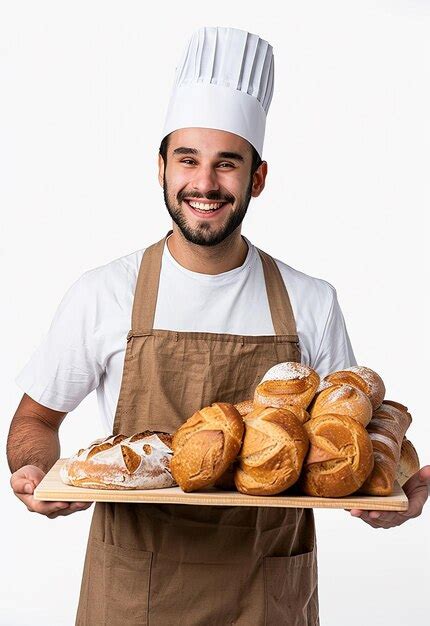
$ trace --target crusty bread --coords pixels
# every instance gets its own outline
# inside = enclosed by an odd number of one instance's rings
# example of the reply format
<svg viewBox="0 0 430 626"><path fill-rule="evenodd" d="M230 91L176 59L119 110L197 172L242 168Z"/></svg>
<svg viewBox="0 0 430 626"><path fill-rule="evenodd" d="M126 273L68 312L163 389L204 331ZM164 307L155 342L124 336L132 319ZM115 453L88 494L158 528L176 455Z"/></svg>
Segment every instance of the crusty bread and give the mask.
<svg viewBox="0 0 430 626"><path fill-rule="evenodd" d="M399 403L386 400L374 413L372 419L367 427L372 443L375 461L373 471L360 489L360 494L386 496L392 493L395 478L400 459L402 442L405 434L412 420L411 416L406 407Z"/></svg>
<svg viewBox="0 0 430 626"><path fill-rule="evenodd" d="M256 495L273 495L282 492L297 481L309 443L304 427L293 413L285 409L277 409L269 407L263 407L256 409L245 417L245 433L243 443L238 459L238 464L234 478L237 489L242 493Z"/></svg>
<svg viewBox="0 0 430 626"><path fill-rule="evenodd" d="M295 362L284 362L276 365L269 369L255 389L254 398L254 407L288 408L293 405L306 410L314 396L320 382L319 376L313 369Z"/></svg>
<svg viewBox="0 0 430 626"><path fill-rule="evenodd" d="M236 457L242 443L244 428L243 420L236 408L232 404L219 402L201 409L191 416L174 434L172 444L174 453L171 463L172 474L179 485L185 492L189 492L213 485L228 468L230 464Z"/></svg>
<svg viewBox="0 0 430 626"><path fill-rule="evenodd" d="M372 471L374 462L372 444L366 429L357 421L347 416L326 414L309 420L304 426L310 441L310 448L305 460L299 483L300 488L306 495L326 497L340 497L352 494L360 487Z"/></svg>
<svg viewBox="0 0 430 626"><path fill-rule="evenodd" d="M345 415L354 419L366 427L372 417L372 405L367 395L359 389L350 385L345 384L339 385L331 385L316 395L309 410L312 419L324 414L330 414Z"/></svg>
<svg viewBox="0 0 430 626"><path fill-rule="evenodd" d="M381 377L373 370L364 366L353 366L349 368L331 373L324 378L325 381L334 384L347 384L356 387L365 393L369 398L371 402L373 410L376 410L381 404L385 396L385 386Z"/></svg>
<svg viewBox="0 0 430 626"><path fill-rule="evenodd" d="M246 415L254 410L253 401L252 399L248 399L234 405L242 417Z"/></svg>
<svg viewBox="0 0 430 626"><path fill-rule="evenodd" d="M176 484L170 472L170 463L172 456L172 437L169 433L150 431L146 431L127 437L121 434L97 440L85 449L80 450L63 464L60 470L61 478L66 484L88 488L107 489L147 489L171 487Z"/></svg>
<svg viewBox="0 0 430 626"><path fill-rule="evenodd" d="M411 441L405 437L404 437L402 442L400 459L397 468L396 479L402 487L412 475L419 471L420 467L420 461L416 450Z"/></svg>

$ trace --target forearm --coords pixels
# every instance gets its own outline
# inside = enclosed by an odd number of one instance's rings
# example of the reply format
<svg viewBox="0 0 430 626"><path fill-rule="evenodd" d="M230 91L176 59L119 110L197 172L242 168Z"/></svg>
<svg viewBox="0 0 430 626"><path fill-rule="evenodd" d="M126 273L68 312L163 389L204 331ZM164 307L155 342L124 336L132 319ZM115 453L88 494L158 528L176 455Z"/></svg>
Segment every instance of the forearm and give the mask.
<svg viewBox="0 0 430 626"><path fill-rule="evenodd" d="M54 464L60 456L60 446L58 430L45 423L38 417L15 415L12 421L9 432L7 443L7 458L10 469L12 473L19 469L25 465L33 465L38 467L46 473Z"/></svg>

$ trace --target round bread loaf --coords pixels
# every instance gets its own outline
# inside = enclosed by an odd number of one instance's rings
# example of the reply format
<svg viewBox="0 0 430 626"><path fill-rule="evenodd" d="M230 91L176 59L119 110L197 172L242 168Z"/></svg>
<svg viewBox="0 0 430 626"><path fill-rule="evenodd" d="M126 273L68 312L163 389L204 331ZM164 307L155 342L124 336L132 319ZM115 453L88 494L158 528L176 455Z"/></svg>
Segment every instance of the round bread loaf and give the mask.
<svg viewBox="0 0 430 626"><path fill-rule="evenodd" d="M403 486L412 475L419 471L420 467L419 457L415 448L410 440L404 437L402 442L400 458L396 474L396 478L401 487Z"/></svg>
<svg viewBox="0 0 430 626"><path fill-rule="evenodd" d="M145 431L128 437L122 434L97 440L88 447L80 450L63 464L60 470L60 476L64 483L71 485L89 488L106 489L149 489L170 487L176 484L170 472L170 463L172 456L172 436L168 433L153 431Z"/></svg>
<svg viewBox="0 0 430 626"><path fill-rule="evenodd" d="M202 408L187 420L174 434L172 444L174 453L171 463L172 474L183 491L189 492L213 485L228 468L232 461L236 458L242 443L244 428L243 419L235 407L228 403L215 403L210 406Z"/></svg>
<svg viewBox="0 0 430 626"><path fill-rule="evenodd" d="M310 408L310 417L314 418L324 414L329 414L344 415L353 419L360 423L365 427L368 425L372 417L372 405L368 396L362 391L356 387L346 384L338 385L331 385L317 394L314 399Z"/></svg>
<svg viewBox="0 0 430 626"><path fill-rule="evenodd" d="M254 399L254 404L255 408L262 407L287 408L294 406L306 409L314 396L320 382L319 376L313 369L295 362L284 362L276 365L268 370L255 390Z"/></svg>
<svg viewBox="0 0 430 626"><path fill-rule="evenodd" d="M238 464L234 478L237 489L242 493L254 495L272 495L277 494L285 490L295 483L299 477L303 462L309 445L308 438L303 426L294 414L288 410L269 407L262 407L256 409L245 417L245 433L242 447L238 457Z"/></svg>
<svg viewBox="0 0 430 626"><path fill-rule="evenodd" d="M385 395L385 386L381 377L373 370L364 366L355 366L334 372L326 376L324 380L332 384L347 384L356 387L365 393L369 398L371 402L373 410L376 410L383 402Z"/></svg>
<svg viewBox="0 0 430 626"><path fill-rule="evenodd" d="M373 450L371 440L365 428L357 421L349 417L338 415L323 415L311 419L303 425L310 439L310 448L303 467L299 482L299 486L304 493L311 496L332 497L340 497L352 494L361 486L372 471L374 463Z"/></svg>

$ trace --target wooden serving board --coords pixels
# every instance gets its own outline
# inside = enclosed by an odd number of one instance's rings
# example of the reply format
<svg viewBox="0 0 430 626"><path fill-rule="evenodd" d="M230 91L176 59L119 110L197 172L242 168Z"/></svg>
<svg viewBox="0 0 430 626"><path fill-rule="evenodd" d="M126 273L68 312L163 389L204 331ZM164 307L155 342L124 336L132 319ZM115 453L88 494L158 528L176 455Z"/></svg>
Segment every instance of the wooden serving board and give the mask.
<svg viewBox="0 0 430 626"><path fill-rule="evenodd" d="M43 479L34 492L35 499L49 501L90 501L136 503L155 503L201 505L228 506L251 506L270 507L347 509L356 508L367 510L405 511L408 507L408 499L400 486L396 481L393 494L389 496L363 496L353 495L341 498L328 498L294 495L284 491L284 495L266 496L253 496L242 494L236 491L227 491L211 488L196 492L188 493L183 492L179 487L145 490L109 490L84 488L66 485L62 482L59 472L61 466L65 459L59 459Z"/></svg>

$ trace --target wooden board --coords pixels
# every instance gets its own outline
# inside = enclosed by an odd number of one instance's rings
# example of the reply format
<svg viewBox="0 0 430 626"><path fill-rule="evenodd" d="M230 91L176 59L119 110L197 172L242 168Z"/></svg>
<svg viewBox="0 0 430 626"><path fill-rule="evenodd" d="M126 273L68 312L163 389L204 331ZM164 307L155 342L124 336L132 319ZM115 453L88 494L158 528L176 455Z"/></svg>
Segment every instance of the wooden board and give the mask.
<svg viewBox="0 0 430 626"><path fill-rule="evenodd" d="M284 495L268 496L250 496L234 491L225 491L213 488L191 493L185 493L178 487L147 490L113 490L93 489L70 486L63 483L60 477L59 470L65 459L59 459L43 479L36 489L34 495L37 500L54 501L87 501L141 503L155 503L201 505L230 506L251 506L270 507L347 509L356 508L367 510L405 511L408 507L408 500L399 484L395 482L394 493L390 496L363 496L353 495L340 498L328 498L294 495L289 495L285 491Z"/></svg>

